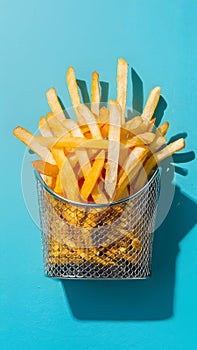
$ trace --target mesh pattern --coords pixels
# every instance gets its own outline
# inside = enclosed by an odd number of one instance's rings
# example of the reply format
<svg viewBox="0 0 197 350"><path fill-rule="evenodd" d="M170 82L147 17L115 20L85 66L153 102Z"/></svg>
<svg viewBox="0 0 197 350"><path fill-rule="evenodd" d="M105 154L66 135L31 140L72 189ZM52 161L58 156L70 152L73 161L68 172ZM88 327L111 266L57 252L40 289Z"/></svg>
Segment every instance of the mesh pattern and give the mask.
<svg viewBox="0 0 197 350"><path fill-rule="evenodd" d="M159 183L159 173L157 173L149 184L140 193L124 202L103 207L74 205L57 198L46 190L37 177L37 185L42 235L45 274L50 277L65 278L86 278L121 279L144 278L149 277L151 270L151 264L153 233L154 224Z"/></svg>

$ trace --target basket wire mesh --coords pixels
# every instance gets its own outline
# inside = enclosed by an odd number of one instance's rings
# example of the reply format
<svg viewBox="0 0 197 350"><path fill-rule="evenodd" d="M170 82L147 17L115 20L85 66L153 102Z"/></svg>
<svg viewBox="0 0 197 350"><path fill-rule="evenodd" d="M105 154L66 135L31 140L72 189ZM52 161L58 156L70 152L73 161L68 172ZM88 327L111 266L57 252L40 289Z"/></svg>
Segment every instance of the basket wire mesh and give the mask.
<svg viewBox="0 0 197 350"><path fill-rule="evenodd" d="M158 168L144 188L134 195L124 200L107 205L103 205L72 203L60 197L48 188L38 173L36 175L42 237L44 264L44 271L47 276L59 278L114 279L136 279L149 277L151 273L151 267L153 234L159 187L159 172Z"/></svg>

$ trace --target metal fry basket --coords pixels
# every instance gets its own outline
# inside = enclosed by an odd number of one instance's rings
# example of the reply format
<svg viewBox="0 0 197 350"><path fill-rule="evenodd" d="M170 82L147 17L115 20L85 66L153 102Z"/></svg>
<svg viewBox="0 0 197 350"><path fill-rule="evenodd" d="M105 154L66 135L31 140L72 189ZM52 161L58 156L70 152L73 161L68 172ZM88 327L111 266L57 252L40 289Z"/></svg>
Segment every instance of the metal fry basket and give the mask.
<svg viewBox="0 0 197 350"><path fill-rule="evenodd" d="M159 170L157 169L152 176L147 184L136 194L126 199L113 203L102 205L74 203L62 198L53 192L44 182L40 175L36 171L37 188L42 236L44 263L44 271L47 276L58 278L99 279L136 279L147 278L151 273L151 266L153 234L159 187Z"/></svg>

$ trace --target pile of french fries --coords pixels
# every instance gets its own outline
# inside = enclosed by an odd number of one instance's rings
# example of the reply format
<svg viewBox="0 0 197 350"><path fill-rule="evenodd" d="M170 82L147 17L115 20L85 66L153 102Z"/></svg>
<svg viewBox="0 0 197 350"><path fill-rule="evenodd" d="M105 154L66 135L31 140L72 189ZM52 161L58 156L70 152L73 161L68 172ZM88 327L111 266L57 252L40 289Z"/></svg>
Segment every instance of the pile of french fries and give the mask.
<svg viewBox="0 0 197 350"><path fill-rule="evenodd" d="M127 95L128 63L120 57L117 67L117 100L109 100L107 107L102 105L99 80L99 75L96 71L92 73L91 106L82 103L73 67L69 67L66 78L73 109L76 119L70 119L67 112L63 109L62 104L53 87L45 93L51 110L46 116L41 117L38 124L40 135L35 135L20 126L14 129L13 134L41 158L32 162L33 166L40 174L48 187L60 196L72 202L79 203L105 204L118 201L131 196L140 190L147 182L154 171L162 160L185 147L185 143L183 137L167 145L166 134L170 125L167 121L156 129L154 113L160 98L160 88L156 87L152 89L146 103L142 114L128 120L126 105ZM61 214L63 220L72 225L77 226L79 222L83 230L82 236L89 248L89 253L87 257L87 251L73 243L73 238L64 240L61 244L54 238L50 243L52 251L52 255L55 262L60 250L65 252L65 261L72 258L76 262L91 259L98 263L103 261L104 265L114 261L115 257L124 255L128 261L136 259L136 252L140 251L142 245L138 237L125 234L116 247L109 243L110 248L106 250L105 261L99 254L91 240L91 230L98 226L98 215L92 217L84 214L78 217L78 208L70 216L65 203L65 209ZM136 251L130 255L126 253L129 246ZM106 241L101 249L106 249Z"/></svg>
<svg viewBox="0 0 197 350"><path fill-rule="evenodd" d="M126 106L128 63L121 57L118 61L117 74L117 100L109 100L108 109L104 106L100 107L100 95L99 76L97 72L92 73L91 108L82 103L79 92L73 67L69 67L66 79L75 115L77 121L67 118L54 88L49 89L46 94L51 111L46 117L42 116L38 123L40 135L36 136L19 126L14 129L14 135L23 142L42 159L33 162L33 166L43 177L47 185L57 194L69 200L76 202L89 202L99 204L103 204L128 197L136 192L145 185L151 172L163 159L184 148L185 144L182 138L172 143L167 145L165 136L169 126L167 121L155 130L153 115L160 97L160 87L155 87L151 91L141 116L137 116L130 120L126 119Z"/></svg>

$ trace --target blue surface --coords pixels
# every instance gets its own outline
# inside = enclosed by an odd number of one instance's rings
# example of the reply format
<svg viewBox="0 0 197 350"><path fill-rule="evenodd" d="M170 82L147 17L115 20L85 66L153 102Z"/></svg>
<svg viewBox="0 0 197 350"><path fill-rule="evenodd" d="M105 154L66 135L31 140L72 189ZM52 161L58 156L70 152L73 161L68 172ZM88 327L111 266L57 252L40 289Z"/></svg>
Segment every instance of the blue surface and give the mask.
<svg viewBox="0 0 197 350"><path fill-rule="evenodd" d="M197 128L196 115L197 57L196 36L197 1L191 0L157 1L159 0L83 1L11 1L1 0L0 30L1 46L0 68L1 72L0 86L1 106L1 195L3 199L1 203L0 268L0 282L1 302L0 323L1 329L0 348L4 350L59 349L125 349L145 350L176 349L196 349L197 338L196 331L197 304L196 299L197 275L197 261L196 257L197 229L196 181L197 167L193 152L196 148ZM153 265L152 278L146 281L105 282L77 281L61 282L47 279L43 275L40 233L28 214L23 200L20 181L22 160L25 149L23 145L12 136L12 129L17 125L21 125L33 131L36 130L38 118L49 110L44 92L53 85L68 107L70 103L65 82L65 72L69 65L74 65L78 77L90 83L91 72L96 68L100 73L101 79L110 83L110 97L115 98L115 81L117 57L124 57L141 78L143 84L144 100L153 86L158 85L162 86L162 94L168 104L162 120L171 122L169 136L179 133L187 133L186 155L176 158L176 166L186 169L185 176L177 173L175 198L169 214L161 228L157 231L154 244ZM130 85L128 104L132 103L132 89ZM134 100L134 104L139 106L140 100ZM143 86L138 78L138 89Z"/></svg>

